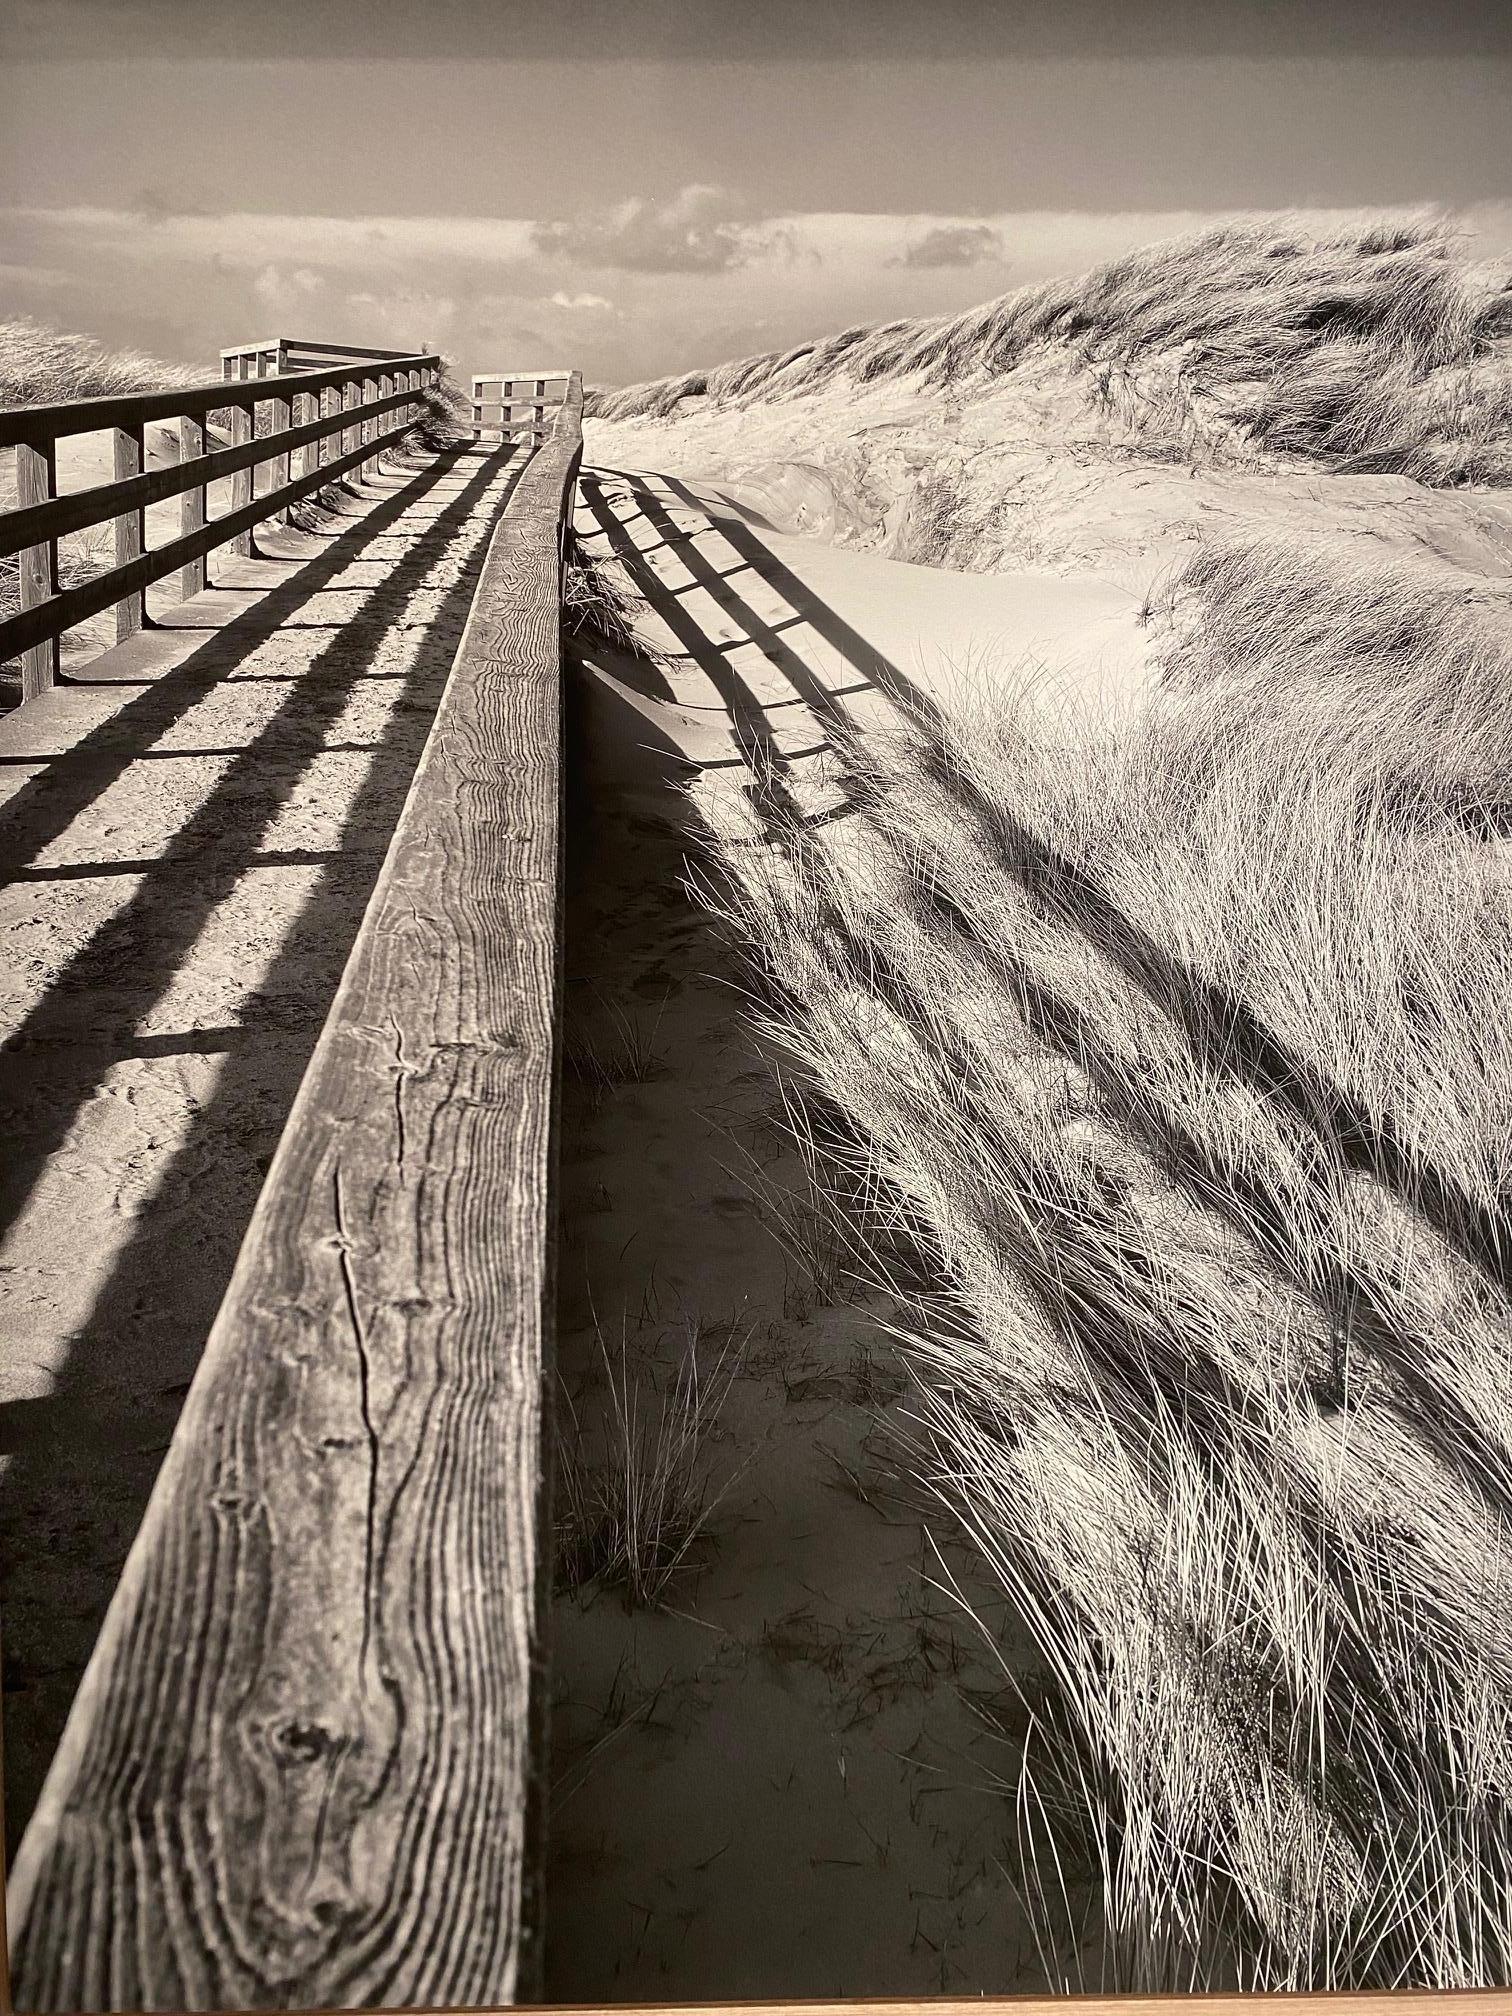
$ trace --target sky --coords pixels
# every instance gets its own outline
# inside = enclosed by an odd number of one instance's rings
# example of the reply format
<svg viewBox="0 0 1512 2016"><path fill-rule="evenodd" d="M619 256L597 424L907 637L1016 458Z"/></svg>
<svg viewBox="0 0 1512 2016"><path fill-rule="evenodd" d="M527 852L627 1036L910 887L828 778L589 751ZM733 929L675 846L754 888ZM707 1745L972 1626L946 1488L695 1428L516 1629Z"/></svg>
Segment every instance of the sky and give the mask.
<svg viewBox="0 0 1512 2016"><path fill-rule="evenodd" d="M7 0L0 29L0 317L17 314L180 361L213 363L221 347L274 335L439 348L462 370L579 367L594 384L628 382L895 316L947 312L1238 211L1448 208L1496 255L1512 248L1512 5L1450 0L746 0Z"/></svg>

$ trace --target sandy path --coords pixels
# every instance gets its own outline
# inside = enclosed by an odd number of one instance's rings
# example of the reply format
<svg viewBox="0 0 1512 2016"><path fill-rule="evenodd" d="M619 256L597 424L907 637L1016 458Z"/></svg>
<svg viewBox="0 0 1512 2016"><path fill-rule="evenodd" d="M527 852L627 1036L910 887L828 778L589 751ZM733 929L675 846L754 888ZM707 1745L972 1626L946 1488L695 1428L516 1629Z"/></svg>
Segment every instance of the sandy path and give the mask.
<svg viewBox="0 0 1512 2016"><path fill-rule="evenodd" d="M514 469L468 451L418 458L348 493L321 533L267 532L267 560L211 559L216 589L164 614L170 624L96 658L74 683L0 721L0 932L6 1162L0 1181L0 1251L5 1311L0 1369L0 1558L4 1564L6 1820L14 1842L32 1803L175 1421L259 1186L360 919L461 632L487 537L504 503Z"/></svg>
<svg viewBox="0 0 1512 2016"><path fill-rule="evenodd" d="M769 676L771 642L780 637L840 691L855 685L856 665L884 661L910 688L945 702L987 680L996 688L1018 678L1079 708L1108 709L1137 704L1151 676L1151 637L1140 594L1106 575L1033 572L966 575L774 530L760 511L761 495L727 484L625 470L590 471L581 525L597 539L596 550L630 557L648 594L647 567L696 619L707 641L725 646L733 669L749 668L758 689ZM696 672L709 664L678 629L664 593L652 596L659 637ZM754 615L757 635L745 636L742 624ZM604 501L634 498L624 510ZM719 599L735 596L735 616Z"/></svg>
<svg viewBox="0 0 1512 2016"><path fill-rule="evenodd" d="M691 1349L708 1372L734 1342L743 1355L709 1460L715 1484L731 1481L707 1543L654 1610L597 1587L559 1589L555 1613L553 1803L549 1841L546 1996L553 2002L999 1991L1036 1985L1033 1957L1001 1865L1015 1866L1012 1811L991 1778L1012 1766L980 1713L1002 1711L1004 1678L939 1582L936 1548L1001 1631L1002 1607L912 1484L899 1444L908 1431L907 1382L878 1321L883 1300L819 1288L771 1235L752 1183L803 1191L802 1167L775 1124L772 1070L744 1025L733 958L682 888L688 765L740 765L752 745L813 746L828 692L875 721L891 713L878 653L786 567L787 548L660 485L589 480L577 526L594 551L630 550L666 657L660 669L606 650L588 650L573 672L568 930L568 1056L613 1059L629 1027L654 1059L650 1072L605 1085L580 1061L564 1090L560 1370L579 1413L602 1391L602 1338L647 1400Z"/></svg>

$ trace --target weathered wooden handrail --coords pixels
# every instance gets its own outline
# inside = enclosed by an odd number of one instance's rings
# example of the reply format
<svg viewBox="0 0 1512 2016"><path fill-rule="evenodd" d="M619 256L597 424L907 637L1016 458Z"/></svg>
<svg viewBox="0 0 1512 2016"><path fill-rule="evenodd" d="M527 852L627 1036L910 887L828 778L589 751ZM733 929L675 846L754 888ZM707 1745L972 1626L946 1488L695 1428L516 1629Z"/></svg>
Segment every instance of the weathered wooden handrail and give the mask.
<svg viewBox="0 0 1512 2016"><path fill-rule="evenodd" d="M0 449L23 443L34 445L68 436L186 416L200 418L242 400L261 400L283 393L308 395L344 385L362 374L352 363L315 371L296 371L243 382L221 379L198 386L143 393L111 395L0 410ZM406 370L437 375L442 360L433 353L416 353L386 361L383 368L398 373Z"/></svg>
<svg viewBox="0 0 1512 2016"><path fill-rule="evenodd" d="M554 1117L559 1064L560 598L564 531L581 450L581 382L574 376L547 443L524 467L486 557L463 639L364 920L248 1229L232 1278L12 1874L10 1913L15 2003L26 2010L450 2005L509 2001L532 1959L547 1566L542 1441L554 1293Z"/></svg>
<svg viewBox="0 0 1512 2016"><path fill-rule="evenodd" d="M0 513L0 556L103 523L270 459L270 452L286 453L331 435L351 419L371 419L415 405L415 393L407 391L370 401L335 420L324 419L295 426L225 449L212 450L188 464L180 463L56 497L27 508Z"/></svg>
<svg viewBox="0 0 1512 2016"><path fill-rule="evenodd" d="M353 360L330 368L261 373L265 353L255 344L222 353L223 380L212 386L39 405L0 413L0 448L11 446L16 456L18 509L0 514L0 555L18 554L21 610L0 623L0 661L21 656L23 702L56 683L62 633L114 603L118 642L146 621L144 589L177 570L186 596L206 586L205 555L220 544L248 554L254 524L287 514L294 503L351 468L372 466L377 455L408 431L442 366L431 353L361 352L339 345ZM116 481L62 497L56 494L56 441L105 428L114 431ZM108 520L115 522L115 566L67 591L59 587L58 539ZM175 468L146 472L144 427L151 419L177 417L180 461ZM183 496L181 538L148 551L144 513L148 505L176 495ZM233 446L205 453L205 419L223 408L232 412ZM231 509L212 519L207 512L208 485L224 475L232 479ZM272 432L254 441L256 409L265 402L273 414ZM257 499L255 469L265 462L272 468L272 486ZM300 477L291 477L291 451L308 449ZM374 431L379 418L398 412L401 422L380 435ZM317 417L295 420L294 406L307 413L313 400ZM276 367L290 360L282 347L272 353ZM327 398L339 394L339 405L327 412ZM340 436L334 456L325 444Z"/></svg>
<svg viewBox="0 0 1512 2016"><path fill-rule="evenodd" d="M315 358L354 358L366 360L403 360L408 353L388 348L316 341L281 336L229 346L220 353L223 362L249 355L279 357L301 369L299 361Z"/></svg>
<svg viewBox="0 0 1512 2016"><path fill-rule="evenodd" d="M220 352L223 380L237 382L281 376L292 370L304 373L328 367L337 359L361 360L375 367L362 381L362 398L370 403L392 384L392 365L407 361L407 353L389 348L330 343L281 336L232 346ZM233 408L233 429L238 442L247 442L254 436L256 400ZM274 392L266 401L273 417L270 432L276 435L291 424L291 401ZM255 467L247 473L238 472L233 487L233 509L249 502L255 490ZM289 481L289 451L285 446L269 465L274 490ZM249 554L253 548L251 531L241 531L231 541L233 550ZM373 445L372 421L360 421L359 437ZM352 404L350 381L342 385L342 407ZM363 463L362 474L369 474L377 464L371 460ZM350 433L343 429L342 446L350 445ZM286 505L280 515L287 521L293 507Z"/></svg>

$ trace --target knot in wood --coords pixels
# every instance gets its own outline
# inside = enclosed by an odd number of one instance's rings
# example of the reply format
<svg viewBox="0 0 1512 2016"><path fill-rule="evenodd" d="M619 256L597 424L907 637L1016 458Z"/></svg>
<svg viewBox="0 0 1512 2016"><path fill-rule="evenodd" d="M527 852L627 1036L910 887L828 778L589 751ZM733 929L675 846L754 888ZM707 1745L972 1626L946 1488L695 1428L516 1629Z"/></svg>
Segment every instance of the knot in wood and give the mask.
<svg viewBox="0 0 1512 2016"><path fill-rule="evenodd" d="M306 1766L320 1763L334 1752L352 1747L352 1739L316 1722L291 1718L268 1729L267 1735L270 1747L281 1765Z"/></svg>

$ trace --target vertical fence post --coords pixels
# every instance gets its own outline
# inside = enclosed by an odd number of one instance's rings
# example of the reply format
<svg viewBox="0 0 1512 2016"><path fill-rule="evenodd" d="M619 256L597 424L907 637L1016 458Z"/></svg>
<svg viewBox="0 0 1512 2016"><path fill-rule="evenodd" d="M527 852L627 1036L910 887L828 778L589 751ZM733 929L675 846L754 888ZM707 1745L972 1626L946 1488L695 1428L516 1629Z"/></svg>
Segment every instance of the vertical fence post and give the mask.
<svg viewBox="0 0 1512 2016"><path fill-rule="evenodd" d="M333 410L334 388L322 387L316 395L316 418L329 418ZM333 458L332 437L328 434L323 434L315 446L316 466L323 469Z"/></svg>
<svg viewBox="0 0 1512 2016"><path fill-rule="evenodd" d="M291 394L289 402L290 424L297 427L306 423L313 417L310 401L304 394ZM314 450L308 445L291 452L289 459L291 479L294 471L296 454L298 472L301 477L309 473L313 465ZM285 524L294 525L297 505L291 502L285 509L283 516Z"/></svg>
<svg viewBox="0 0 1512 2016"><path fill-rule="evenodd" d="M375 378L367 377L361 381L360 398L365 403L377 397L377 382ZM361 421L361 437L365 445L370 445L377 430L377 423L370 418ZM376 456L369 456L362 465L362 476L369 481L376 474Z"/></svg>
<svg viewBox="0 0 1512 2016"><path fill-rule="evenodd" d="M534 382L534 401L532 419L532 447L538 447L545 439L545 401L546 381L538 377Z"/></svg>
<svg viewBox="0 0 1512 2016"><path fill-rule="evenodd" d="M395 378L392 372L380 373L378 384L380 398L386 399L392 396L395 388ZM394 413L384 414L378 424L379 431L385 431L394 424ZM382 464L382 452L376 459L375 466L381 470Z"/></svg>
<svg viewBox="0 0 1512 2016"><path fill-rule="evenodd" d="M280 396L270 400L271 428L275 434L287 430L293 423L293 404L289 398ZM270 463L272 487L275 491L286 486L291 478L291 453L285 448ZM273 357L274 375L283 376L287 367L285 346L281 343ZM290 523L291 507L285 505L277 516L280 522Z"/></svg>
<svg viewBox="0 0 1512 2016"><path fill-rule="evenodd" d="M234 445L244 445L253 440L255 431L255 408L238 404L232 407L231 439ZM233 511L250 503L254 493L254 470L250 466L232 474L230 506ZM242 382L247 379L249 359L244 352L235 357L223 359L223 373L226 378ZM251 533L249 528L235 534L228 543L232 552L245 557L250 557L254 550Z"/></svg>
<svg viewBox="0 0 1512 2016"><path fill-rule="evenodd" d="M50 442L43 449L20 443L15 449L18 508L41 504L56 495L56 443ZM38 606L57 592L57 541L50 540L21 552L18 557L20 606L24 610ZM28 649L22 656L22 701L49 690L57 681L60 661L60 638L56 636Z"/></svg>
<svg viewBox="0 0 1512 2016"><path fill-rule="evenodd" d="M181 530L186 535L202 528L206 522L206 490L201 484L186 491L182 495ZM201 421L186 416L179 421L179 453L181 463L203 456L205 431ZM202 555L184 563L180 571L181 598L186 600L207 586L206 558Z"/></svg>
<svg viewBox="0 0 1512 2016"><path fill-rule="evenodd" d="M114 429L114 476L118 482L143 472L145 464L145 438L142 426ZM140 507L114 519L114 559L117 567L137 558L145 551L145 509ZM116 639L122 641L146 625L145 592L137 589L116 604Z"/></svg>
<svg viewBox="0 0 1512 2016"><path fill-rule="evenodd" d="M340 452L344 455L351 452L359 445L360 423L355 425L349 423L342 428L340 436ZM341 390L341 406L343 411L350 411L358 402L357 382L348 378L343 384ZM347 473L345 480L354 484L360 479L360 465Z"/></svg>
<svg viewBox="0 0 1512 2016"><path fill-rule="evenodd" d="M260 347L252 361L252 375L260 380L269 374L269 368L276 352ZM253 500L257 496L260 480L264 492L269 487L267 478L271 473L271 464L252 464L250 495ZM263 403L253 399L249 409L252 440L257 438L259 410ZM254 557L258 557L255 525L248 530L248 550Z"/></svg>

